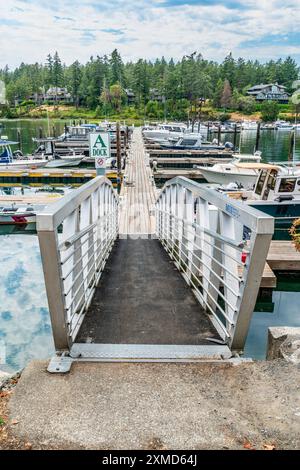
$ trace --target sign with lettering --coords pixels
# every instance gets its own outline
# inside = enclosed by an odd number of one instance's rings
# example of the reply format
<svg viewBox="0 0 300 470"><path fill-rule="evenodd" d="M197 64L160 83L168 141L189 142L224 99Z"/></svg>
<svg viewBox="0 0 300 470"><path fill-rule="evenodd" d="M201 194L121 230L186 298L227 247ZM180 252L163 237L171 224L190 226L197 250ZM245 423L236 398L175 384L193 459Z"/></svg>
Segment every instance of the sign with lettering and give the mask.
<svg viewBox="0 0 300 470"><path fill-rule="evenodd" d="M106 159L110 157L110 134L106 132L101 132L97 133L89 133L90 145L90 157L95 158L95 165L96 169L106 169Z"/></svg>

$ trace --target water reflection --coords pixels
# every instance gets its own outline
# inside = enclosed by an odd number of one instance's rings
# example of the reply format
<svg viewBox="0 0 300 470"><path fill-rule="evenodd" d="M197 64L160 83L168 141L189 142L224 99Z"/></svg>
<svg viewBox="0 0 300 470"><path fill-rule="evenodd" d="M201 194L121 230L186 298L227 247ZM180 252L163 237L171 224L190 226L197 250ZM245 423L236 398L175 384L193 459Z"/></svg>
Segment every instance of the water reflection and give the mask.
<svg viewBox="0 0 300 470"><path fill-rule="evenodd" d="M266 355L267 339L267 328L271 326L289 326L300 327L300 312L299 308L300 292L286 292L280 291L273 293L274 313L255 312L253 316L247 340L245 351L245 356L260 359L264 359ZM295 289L296 287L300 291L299 281L290 281L290 288L293 283Z"/></svg>
<svg viewBox="0 0 300 470"><path fill-rule="evenodd" d="M0 341L6 350L6 367L16 370L22 367L33 358L47 358L53 353L53 345L49 315L40 255L38 241L36 236L12 235L14 236L1 236L1 260L0 283Z"/></svg>

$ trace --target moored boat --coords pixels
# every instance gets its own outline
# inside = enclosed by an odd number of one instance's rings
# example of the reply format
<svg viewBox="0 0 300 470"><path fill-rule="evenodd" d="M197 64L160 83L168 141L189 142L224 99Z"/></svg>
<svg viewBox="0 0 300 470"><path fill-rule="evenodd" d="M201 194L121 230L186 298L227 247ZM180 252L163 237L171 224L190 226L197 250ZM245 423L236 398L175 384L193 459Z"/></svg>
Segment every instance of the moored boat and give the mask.
<svg viewBox="0 0 300 470"><path fill-rule="evenodd" d="M260 170L264 166L261 163L261 152L255 152L254 155L240 154L233 154L233 159L228 163L222 163L224 162L217 163L212 166L196 166L201 172L204 178L210 183L216 183L226 185L232 183L236 183L237 185L241 185L245 188L253 188Z"/></svg>
<svg viewBox="0 0 300 470"><path fill-rule="evenodd" d="M232 191L232 189L218 188L218 190L225 191L228 195L232 195L233 197L242 199L244 203L252 206L257 209L270 215L275 218L275 230L274 239L290 239L289 230L294 220L300 217L300 167L295 164L290 165L286 164L265 164L265 168L261 169L256 181L255 188L251 191Z"/></svg>
<svg viewBox="0 0 300 470"><path fill-rule="evenodd" d="M44 158L35 158L32 156L23 156L20 151L13 152L11 148L12 145L18 145L18 142L10 141L6 139L0 138L0 169L4 170L17 169L32 169L41 167L45 166L48 160Z"/></svg>

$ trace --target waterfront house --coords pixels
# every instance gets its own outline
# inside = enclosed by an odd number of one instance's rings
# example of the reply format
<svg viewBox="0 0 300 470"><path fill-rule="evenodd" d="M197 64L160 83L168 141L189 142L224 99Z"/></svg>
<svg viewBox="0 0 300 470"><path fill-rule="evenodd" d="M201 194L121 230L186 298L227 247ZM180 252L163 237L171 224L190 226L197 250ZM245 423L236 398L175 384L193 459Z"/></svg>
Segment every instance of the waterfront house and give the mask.
<svg viewBox="0 0 300 470"><path fill-rule="evenodd" d="M161 102L165 102L165 96L161 94L159 90L155 88L152 88L149 90L150 94L150 100L153 101Z"/></svg>
<svg viewBox="0 0 300 470"><path fill-rule="evenodd" d="M135 101L135 93L130 89L125 89L125 92L127 100L127 103L130 107L130 105L134 105Z"/></svg>
<svg viewBox="0 0 300 470"><path fill-rule="evenodd" d="M44 95L44 101L53 102L61 102L72 103L73 99L71 95L65 87L50 87L46 92Z"/></svg>
<svg viewBox="0 0 300 470"><path fill-rule="evenodd" d="M247 95L254 97L257 102L261 102L266 100L269 101L269 100L276 101L280 103L288 103L289 95L286 91L286 87L277 83L265 84L256 85L248 89Z"/></svg>

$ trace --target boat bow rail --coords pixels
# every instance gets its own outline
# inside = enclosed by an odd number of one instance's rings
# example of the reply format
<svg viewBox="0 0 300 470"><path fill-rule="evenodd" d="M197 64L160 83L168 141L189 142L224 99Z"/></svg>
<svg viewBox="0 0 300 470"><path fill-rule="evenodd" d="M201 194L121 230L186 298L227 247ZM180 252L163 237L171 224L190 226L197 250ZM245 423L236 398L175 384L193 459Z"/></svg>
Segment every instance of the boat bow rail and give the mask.
<svg viewBox="0 0 300 470"><path fill-rule="evenodd" d="M58 352L69 351L75 339L102 273L107 259L118 233L118 197L109 180L104 177L97 177L75 190L72 191L57 202L48 206L41 212L37 214L37 230L40 247L55 347Z"/></svg>
<svg viewBox="0 0 300 470"><path fill-rule="evenodd" d="M165 184L156 202L156 232L162 244L173 260L211 320L222 339L234 351L243 351L261 280L262 275L274 228L273 218L238 201L230 199L217 191L183 177L176 177Z"/></svg>

